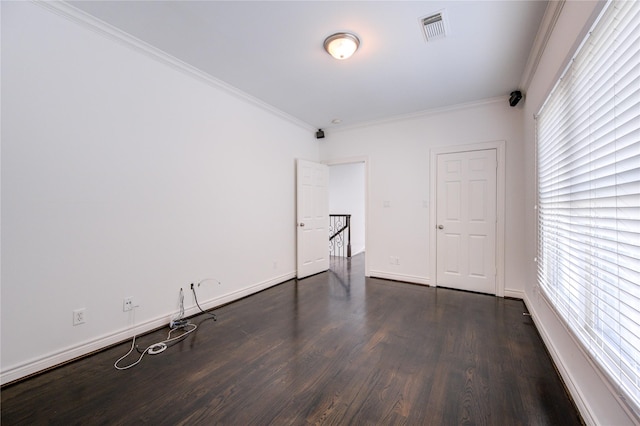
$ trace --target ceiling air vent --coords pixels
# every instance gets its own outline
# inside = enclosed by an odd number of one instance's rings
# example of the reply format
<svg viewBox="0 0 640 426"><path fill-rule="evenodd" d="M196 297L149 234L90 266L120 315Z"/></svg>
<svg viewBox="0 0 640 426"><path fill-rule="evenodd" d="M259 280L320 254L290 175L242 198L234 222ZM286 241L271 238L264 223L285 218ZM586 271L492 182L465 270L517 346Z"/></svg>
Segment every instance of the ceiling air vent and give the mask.
<svg viewBox="0 0 640 426"><path fill-rule="evenodd" d="M421 22L426 41L432 41L438 39L445 38L447 31L444 11L439 11L441 12L425 17L421 18Z"/></svg>

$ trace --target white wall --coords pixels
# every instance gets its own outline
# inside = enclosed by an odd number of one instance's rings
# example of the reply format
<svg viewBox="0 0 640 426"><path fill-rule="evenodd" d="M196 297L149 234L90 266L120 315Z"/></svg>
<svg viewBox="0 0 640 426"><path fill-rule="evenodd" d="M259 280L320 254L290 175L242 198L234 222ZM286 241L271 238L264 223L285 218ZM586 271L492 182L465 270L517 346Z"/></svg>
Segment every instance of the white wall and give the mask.
<svg viewBox="0 0 640 426"><path fill-rule="evenodd" d="M329 169L329 206L331 214L351 214L351 236L352 256L364 251L365 245L365 162L360 163L354 163L331 165Z"/></svg>
<svg viewBox="0 0 640 426"><path fill-rule="evenodd" d="M371 275L424 284L430 284L435 275L434 266L430 264L429 239L435 225L429 216L429 150L436 147L471 144L492 141L506 141L506 250L505 269L506 281L505 292L512 295L522 294L524 277L523 224L523 174L522 109L510 107L506 98L424 114L416 117L377 123L366 126L326 131L326 138L321 140L321 158L327 162L356 157L367 157L369 170L369 198L367 248L367 258ZM390 257L399 257L399 265L390 264Z"/></svg>
<svg viewBox="0 0 640 426"><path fill-rule="evenodd" d="M565 328L540 292L536 282L536 266L533 260L536 253L536 234L537 230L535 212L533 208L536 202L535 193L535 128L534 115L538 112L553 86L594 20L595 14L602 6L602 2L568 1L563 7L527 93L524 105L525 165L526 218L525 237L523 241L526 250L525 301L546 344L586 423L594 425L617 425L640 424L640 419L634 417L617 397L611 387L576 343L572 336Z"/></svg>
<svg viewBox="0 0 640 426"><path fill-rule="evenodd" d="M203 306L213 306L290 278L295 274L295 157L319 160L319 149L313 131L257 106L243 98L121 42L33 3L2 2L2 209L1 366L3 383L165 323L177 309L179 289L204 278L215 277L223 284L202 286L198 295ZM72 310L86 307L86 324L72 327ZM132 296L139 306L134 317L122 309L123 297ZM186 294L187 307L195 314L192 295Z"/></svg>

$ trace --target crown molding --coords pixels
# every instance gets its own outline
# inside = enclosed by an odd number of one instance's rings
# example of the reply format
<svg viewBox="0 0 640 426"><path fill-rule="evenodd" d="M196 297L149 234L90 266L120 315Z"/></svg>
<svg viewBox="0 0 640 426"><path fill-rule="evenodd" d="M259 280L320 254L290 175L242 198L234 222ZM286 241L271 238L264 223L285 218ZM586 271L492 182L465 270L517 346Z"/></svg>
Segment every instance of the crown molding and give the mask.
<svg viewBox="0 0 640 426"><path fill-rule="evenodd" d="M520 83L520 89L526 93L531 83L546 47L557 22L566 0L555 0L548 3L541 23L533 43Z"/></svg>
<svg viewBox="0 0 640 426"><path fill-rule="evenodd" d="M498 103L503 103L508 104L508 96L500 96L476 101L436 108L405 114L382 118L377 120L362 122L349 125L330 127L326 128L325 131L338 132L351 130L396 122L422 118L434 115L463 110Z"/></svg>
<svg viewBox="0 0 640 426"><path fill-rule="evenodd" d="M181 72L186 75L253 105L269 113L287 121L307 131L315 131L315 127L292 116L257 98L252 96L241 90L171 55L166 52L151 45L63 1L32 0L32 2L45 9L84 27L106 38L116 42Z"/></svg>

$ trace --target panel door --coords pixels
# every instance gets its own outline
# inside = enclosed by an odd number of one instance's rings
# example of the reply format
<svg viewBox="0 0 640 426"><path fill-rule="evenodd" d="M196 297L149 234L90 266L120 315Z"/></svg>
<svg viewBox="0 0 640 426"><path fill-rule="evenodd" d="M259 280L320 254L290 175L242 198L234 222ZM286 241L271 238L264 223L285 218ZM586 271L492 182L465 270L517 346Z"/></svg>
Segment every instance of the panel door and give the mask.
<svg viewBox="0 0 640 426"><path fill-rule="evenodd" d="M329 226L328 165L298 159L297 164L297 278L303 278L329 269Z"/></svg>
<svg viewBox="0 0 640 426"><path fill-rule="evenodd" d="M441 286L496 295L496 176L497 162L495 149L442 154L437 157L437 171L436 242L437 246L436 261L436 284Z"/></svg>

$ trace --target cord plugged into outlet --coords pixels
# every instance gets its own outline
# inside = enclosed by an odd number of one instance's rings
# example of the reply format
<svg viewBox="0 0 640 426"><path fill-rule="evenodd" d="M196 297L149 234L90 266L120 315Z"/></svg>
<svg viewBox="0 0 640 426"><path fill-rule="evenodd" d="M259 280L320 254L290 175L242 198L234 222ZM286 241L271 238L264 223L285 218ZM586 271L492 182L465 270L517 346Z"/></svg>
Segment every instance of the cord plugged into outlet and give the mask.
<svg viewBox="0 0 640 426"><path fill-rule="evenodd" d="M199 327L183 317L185 316L184 304L184 291L180 287L179 298L179 311L177 315L170 319L169 326L170 330L165 340L151 344L143 350L139 349L136 343L136 336L134 335L131 346L128 352L117 360L113 366L118 370L126 370L140 363L145 354L155 355L163 352L172 345L181 341ZM134 311L139 305L134 304L134 297L127 297L123 299L123 311ZM203 310L199 304L194 283L190 283L190 288L193 293L194 299L199 310L203 313L210 315L215 320L217 320L216 314ZM138 359L125 366L120 366L119 363L133 353L134 349L140 354ZM84 307L83 309L74 311L74 323L84 322ZM206 278L197 283L197 288L204 282L209 280L221 284L218 280L211 278ZM177 330L183 331L179 336L172 337L172 334Z"/></svg>
<svg viewBox="0 0 640 426"><path fill-rule="evenodd" d="M131 311L134 308L133 297L125 297L123 300L123 312Z"/></svg>
<svg viewBox="0 0 640 426"><path fill-rule="evenodd" d="M209 315L213 317L214 321L217 321L217 316L214 314L210 312L203 310L198 301L196 290L193 283L191 283L191 289L193 293L194 299L198 308L201 312ZM220 286L221 282L216 279L212 278L207 278L198 282L197 286L199 287L203 282L208 281L214 281L218 283Z"/></svg>
<svg viewBox="0 0 640 426"><path fill-rule="evenodd" d="M185 312L184 307L184 292L182 288L180 288L179 295L179 311L177 315L171 318L169 325L170 329L175 329L183 327L188 324L189 324L188 320L184 319Z"/></svg>
<svg viewBox="0 0 640 426"><path fill-rule="evenodd" d="M190 322L187 320L171 320L169 326L172 329L182 328L186 326Z"/></svg>
<svg viewBox="0 0 640 426"><path fill-rule="evenodd" d="M114 367L118 370L126 370L140 363L146 354L153 355L162 353L171 346L181 341L198 328L198 326L184 319L184 293L181 287L179 295L179 303L180 309L178 315L171 319L169 324L170 328L166 339L162 341L154 343L148 346L143 350L139 349L136 343L136 336L134 335L131 346L128 352L114 363ZM125 366L120 366L119 363L133 353L134 349L140 354L139 358L135 361ZM174 332L180 328L182 334L172 337ZM138 305L132 305L133 310Z"/></svg>

